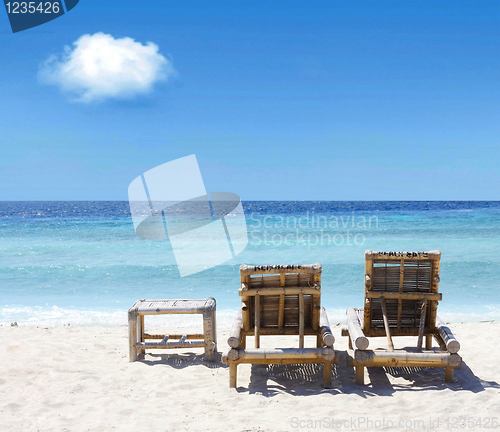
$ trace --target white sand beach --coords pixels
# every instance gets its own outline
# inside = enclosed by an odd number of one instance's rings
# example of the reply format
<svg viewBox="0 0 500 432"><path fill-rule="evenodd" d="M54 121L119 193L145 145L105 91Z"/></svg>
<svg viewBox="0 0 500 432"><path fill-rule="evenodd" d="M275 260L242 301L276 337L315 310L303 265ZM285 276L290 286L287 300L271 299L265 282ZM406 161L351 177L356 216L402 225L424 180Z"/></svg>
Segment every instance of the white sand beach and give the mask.
<svg viewBox="0 0 500 432"><path fill-rule="evenodd" d="M444 383L444 369L371 369L365 379L368 384L361 388L354 383L354 368L346 366L346 356L342 354L340 364L334 367L333 389L322 388L322 367L313 365L282 366L242 365L238 366L238 389L229 389L228 368L219 361L212 364L203 361L203 349L158 351L149 351L144 361L130 363L128 356L128 327L84 327L62 326L49 328L29 326L0 327L0 341L3 353L0 363L0 430L5 431L230 431L401 430L475 430L500 428L499 322L477 322L450 324L462 347L463 368L455 371L455 383ZM347 338L341 337L339 325L333 327L336 350L347 351ZM228 329L218 328L218 352L227 351ZM290 346L290 339L285 337L274 340L277 346ZM372 341L371 346L384 346L385 338Z"/></svg>

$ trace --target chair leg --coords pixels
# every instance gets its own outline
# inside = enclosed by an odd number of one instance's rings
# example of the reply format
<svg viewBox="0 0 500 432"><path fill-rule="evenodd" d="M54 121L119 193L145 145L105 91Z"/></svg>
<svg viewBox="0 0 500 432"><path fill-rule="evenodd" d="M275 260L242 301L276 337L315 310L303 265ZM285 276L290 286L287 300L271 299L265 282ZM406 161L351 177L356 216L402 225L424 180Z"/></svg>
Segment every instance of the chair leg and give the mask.
<svg viewBox="0 0 500 432"><path fill-rule="evenodd" d="M432 348L432 335L426 335L425 349L427 350L431 350Z"/></svg>
<svg viewBox="0 0 500 432"><path fill-rule="evenodd" d="M332 384L332 363L330 362L323 364L324 370L324 387L328 389L331 388Z"/></svg>
<svg viewBox="0 0 500 432"><path fill-rule="evenodd" d="M230 388L236 388L237 380L237 363L233 362L231 362L229 368L229 383Z"/></svg>
<svg viewBox="0 0 500 432"><path fill-rule="evenodd" d="M357 366L355 367L356 375L356 384L360 385L364 385L364 367L362 366Z"/></svg>
<svg viewBox="0 0 500 432"><path fill-rule="evenodd" d="M353 349L352 340L350 336L348 338L349 349L351 350Z"/></svg>
<svg viewBox="0 0 500 432"><path fill-rule="evenodd" d="M445 382L451 383L455 381L453 379L454 369L452 368L447 367L446 369L445 367Z"/></svg>

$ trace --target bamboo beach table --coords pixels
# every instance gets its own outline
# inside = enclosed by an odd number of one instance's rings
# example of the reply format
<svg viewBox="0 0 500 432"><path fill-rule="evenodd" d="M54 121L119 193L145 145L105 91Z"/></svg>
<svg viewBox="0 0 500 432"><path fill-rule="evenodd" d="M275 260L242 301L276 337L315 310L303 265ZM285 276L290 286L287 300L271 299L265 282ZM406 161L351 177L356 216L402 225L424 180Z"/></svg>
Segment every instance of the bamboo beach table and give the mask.
<svg viewBox="0 0 500 432"><path fill-rule="evenodd" d="M211 297L204 300L185 299L169 300L137 300L128 312L129 336L129 346L130 362L144 359L145 349L166 349L199 347L205 349L205 360L214 361L214 354L217 350L216 333L216 300ZM203 334L145 334L144 318L147 315L160 315L162 314L203 314ZM146 339L161 340L158 342L147 342Z"/></svg>

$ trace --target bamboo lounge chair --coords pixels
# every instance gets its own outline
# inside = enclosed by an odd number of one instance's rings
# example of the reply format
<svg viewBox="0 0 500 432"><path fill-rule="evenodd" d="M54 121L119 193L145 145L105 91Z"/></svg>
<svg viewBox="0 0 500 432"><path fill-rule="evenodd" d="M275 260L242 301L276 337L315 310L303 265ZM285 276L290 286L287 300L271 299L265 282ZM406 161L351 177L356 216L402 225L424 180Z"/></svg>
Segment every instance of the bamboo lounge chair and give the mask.
<svg viewBox="0 0 500 432"><path fill-rule="evenodd" d="M231 349L223 358L223 363L229 363L230 387L235 389L237 381L237 367L239 363L262 364L323 364L325 388L331 386L332 363L339 363L333 348L334 338L331 332L325 309L320 305L321 289L321 264L311 265L286 265L252 266L243 265L240 267L241 287L239 291L242 301L242 307L233 325L228 342ZM295 335L299 337L299 348L260 349L260 338L267 335ZM304 348L304 335L315 335L317 348ZM246 349L246 336L255 336L255 349Z"/></svg>
<svg viewBox="0 0 500 432"><path fill-rule="evenodd" d="M453 369L461 368L462 359L457 353L461 347L450 330L437 316L437 306L443 295L438 293L441 251L421 252L375 252L368 250L365 254L365 309L347 309L348 329L343 330L342 334L349 337L349 348L354 350L353 364L356 370L356 383L364 385L364 368L373 366L402 367L430 367L445 368L445 382L453 382ZM418 336L416 349L395 350L392 336ZM387 336L389 350L368 350L369 342L367 337ZM432 339L433 335L441 350L432 350ZM421 349L425 336L425 350Z"/></svg>

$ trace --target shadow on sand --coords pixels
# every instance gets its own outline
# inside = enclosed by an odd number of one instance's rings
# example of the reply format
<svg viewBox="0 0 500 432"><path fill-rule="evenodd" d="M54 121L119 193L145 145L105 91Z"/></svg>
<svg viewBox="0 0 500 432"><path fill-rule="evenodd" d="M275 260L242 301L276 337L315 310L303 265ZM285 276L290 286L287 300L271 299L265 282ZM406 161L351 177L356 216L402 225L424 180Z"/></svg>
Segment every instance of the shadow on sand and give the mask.
<svg viewBox="0 0 500 432"><path fill-rule="evenodd" d="M147 353L144 360L137 360L149 366L167 365L177 369L181 369L196 365L202 365L210 369L224 368L228 368L228 365L222 364L221 359L221 353L219 352L215 353L215 358L213 362L206 361L204 354L198 354L190 352L182 352L184 353L165 354L151 353Z"/></svg>
<svg viewBox="0 0 500 432"><path fill-rule="evenodd" d="M410 391L419 391L426 389L461 391L481 392L488 388L500 389L500 384L494 381L486 381L475 375L464 361L462 368L455 371L453 383L445 383L444 378L444 368L395 368L389 367L367 368L368 374L367 384L363 386L355 385L355 372L353 367L348 366L348 353L341 353L339 365L333 365L332 374L332 389L323 389L323 366L318 364L296 365L252 365L250 382L247 388L238 386L238 391L264 395L270 397L280 393L286 393L299 396L322 393L339 394L356 394L364 398L372 396L392 396L395 392ZM403 379L395 383L391 383L389 377Z"/></svg>
<svg viewBox="0 0 500 432"><path fill-rule="evenodd" d="M269 397L282 393L300 396L324 393L335 394L356 394L364 398L372 396L392 396L395 392L414 391L420 391L426 389L461 391L481 392L488 388L500 389L500 384L494 381L486 381L475 375L464 361L461 369L455 370L453 383L445 383L443 368L389 367L367 368L368 375L366 385L362 386L355 385L355 372L353 367L349 366L349 354L340 351L340 364L332 366L332 389L323 388L323 366L318 364L282 365L273 365L255 364L251 365L250 381L247 388L244 384L236 389L239 393L260 394ZM210 369L224 368L228 370L228 365L221 363L221 352L216 353L214 362L206 361L203 354L186 352L181 354L146 354L145 359L139 361L149 366L165 365L178 369L198 365L202 365ZM389 377L396 378L397 383L391 383Z"/></svg>

